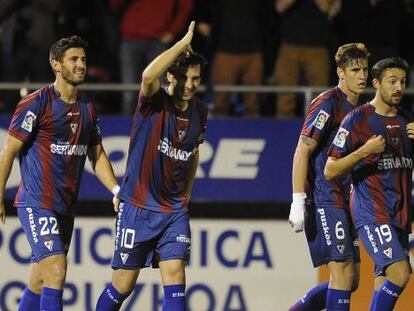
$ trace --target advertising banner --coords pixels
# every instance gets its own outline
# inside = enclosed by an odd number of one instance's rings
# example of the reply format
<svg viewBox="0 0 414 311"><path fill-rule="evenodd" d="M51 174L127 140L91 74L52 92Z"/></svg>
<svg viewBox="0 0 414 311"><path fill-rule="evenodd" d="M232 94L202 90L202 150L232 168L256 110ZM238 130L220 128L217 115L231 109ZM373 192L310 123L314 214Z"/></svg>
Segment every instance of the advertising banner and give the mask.
<svg viewBox="0 0 414 311"><path fill-rule="evenodd" d="M205 143L200 146L200 161L192 196L193 200L211 201L282 202L288 202L291 198L291 166L293 154L296 145L302 120L288 121L269 119L246 120L236 119L213 119L208 121L207 136ZM125 170L131 125L131 117L102 117L100 125L103 138L103 143L113 165L116 176L121 180ZM80 190L80 199L98 200L111 198L111 194L99 183L87 161L87 163ZM7 186L6 197L11 199L15 196L20 179L17 165L15 165ZM1 116L0 121L0 145L2 146L7 133L7 128L10 121L10 116Z"/></svg>
<svg viewBox="0 0 414 311"><path fill-rule="evenodd" d="M191 261L187 269L187 298L190 311L264 311L285 310L319 281L317 273L311 265L304 234L294 234L286 221L243 221L193 220L191 224L192 228L192 240ZM111 278L112 271L110 266L114 242L114 221L110 218L80 218L76 219L68 260L69 266L64 294L64 311L93 310L100 293ZM29 275L30 248L17 218L9 217L5 226L0 226L0 311L17 310L17 305ZM124 302L122 310L145 311L156 311L161 310L163 292L159 270L148 268L142 270L134 291L128 300Z"/></svg>

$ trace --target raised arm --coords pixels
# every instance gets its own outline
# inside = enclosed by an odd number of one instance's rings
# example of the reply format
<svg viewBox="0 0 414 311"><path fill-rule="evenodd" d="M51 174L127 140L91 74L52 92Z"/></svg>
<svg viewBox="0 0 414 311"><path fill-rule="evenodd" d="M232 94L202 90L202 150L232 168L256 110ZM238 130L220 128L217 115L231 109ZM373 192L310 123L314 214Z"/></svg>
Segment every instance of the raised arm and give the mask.
<svg viewBox="0 0 414 311"><path fill-rule="evenodd" d="M362 146L358 149L353 152L342 158L329 157L325 166L324 173L326 179L329 180L346 174L350 172L355 165L360 161L372 155L382 153L385 148L385 142L384 138L380 135L378 136L374 135Z"/></svg>
<svg viewBox="0 0 414 311"><path fill-rule="evenodd" d="M170 48L161 54L152 61L146 68L143 72L142 77L141 87L141 91L145 97L150 97L157 92L160 87L160 78L163 74L179 55L183 52L191 49L190 45L192 40L195 23L196 22L192 21L189 27L187 32L182 39L175 44Z"/></svg>
<svg viewBox="0 0 414 311"><path fill-rule="evenodd" d="M305 193L305 187L308 170L309 159L316 148L318 144L316 141L311 138L301 135L298 142L293 159L292 178L292 186L293 190L291 208L289 216L289 221L295 232L299 232L303 230L304 224L304 211L306 194Z"/></svg>
<svg viewBox="0 0 414 311"><path fill-rule="evenodd" d="M15 138L12 136L8 135L3 148L0 152L0 221L5 225L5 218L6 218L4 202L4 195L6 184L11 172L13 166L13 162L16 156L23 146L24 142Z"/></svg>

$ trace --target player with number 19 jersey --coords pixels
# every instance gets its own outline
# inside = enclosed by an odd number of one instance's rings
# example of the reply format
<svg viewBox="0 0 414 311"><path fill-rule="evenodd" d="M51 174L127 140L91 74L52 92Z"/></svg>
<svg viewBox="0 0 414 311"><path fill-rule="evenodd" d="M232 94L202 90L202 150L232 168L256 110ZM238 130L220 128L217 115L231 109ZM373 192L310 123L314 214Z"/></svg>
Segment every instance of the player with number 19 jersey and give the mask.
<svg viewBox="0 0 414 311"><path fill-rule="evenodd" d="M176 213L186 210L189 198L187 191L187 184L191 158L204 140L207 120L207 108L194 96L190 101L187 110L183 111L175 108L171 98L164 89L160 88L158 92L150 98L145 98L140 92L136 112L134 116L133 127L131 133L128 160L126 171L119 196L122 201L126 201L135 206L157 212L168 213Z"/></svg>
<svg viewBox="0 0 414 311"><path fill-rule="evenodd" d="M8 130L9 134L26 143L19 154L21 181L14 203L14 207L39 208L52 210L64 215L73 216L76 201L85 161L89 146L97 145L102 141L98 125L98 119L94 107L91 102L86 101L78 97L77 102L73 104L65 103L59 96L58 92L52 84L29 95L21 100L16 109Z"/></svg>
<svg viewBox="0 0 414 311"><path fill-rule="evenodd" d="M386 145L385 151L378 155L373 155L361 161L352 170L353 189L350 202L351 210L356 228L369 224L390 224L395 227L410 232L411 230L411 215L410 211L411 201L413 158L413 147L405 128L413 119L410 113L399 108L396 116L383 116L375 112L375 107L368 103L350 113L344 120L329 151L329 156L336 158L342 158L356 150L374 135L380 135L385 139Z"/></svg>

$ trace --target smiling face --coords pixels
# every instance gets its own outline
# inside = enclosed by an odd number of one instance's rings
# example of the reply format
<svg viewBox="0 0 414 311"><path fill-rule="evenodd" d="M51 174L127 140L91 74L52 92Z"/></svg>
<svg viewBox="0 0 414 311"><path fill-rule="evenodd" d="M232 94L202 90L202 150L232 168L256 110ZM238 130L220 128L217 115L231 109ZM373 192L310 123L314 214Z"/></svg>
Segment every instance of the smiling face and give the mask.
<svg viewBox="0 0 414 311"><path fill-rule="evenodd" d="M406 71L399 68L390 68L385 70L380 78L380 80L376 79L373 80L373 85L379 94L381 99L386 105L391 106L398 106L402 98L404 91L406 87Z"/></svg>
<svg viewBox="0 0 414 311"><path fill-rule="evenodd" d="M355 95L359 95L365 90L366 86L366 82L368 75L368 61L365 59L358 59L348 64L343 68L338 67L337 73L339 77L343 83L342 84L348 91Z"/></svg>
<svg viewBox="0 0 414 311"><path fill-rule="evenodd" d="M201 67L198 63L197 65L190 65L185 73L178 73L175 75L169 74L168 80L173 86L173 96L182 102L188 102L194 95L201 82Z"/></svg>
<svg viewBox="0 0 414 311"><path fill-rule="evenodd" d="M86 64L86 56L84 48L69 48L65 53L61 61L54 60L52 64L55 72L60 75L63 80L68 84L75 86L80 84L84 82L87 67Z"/></svg>

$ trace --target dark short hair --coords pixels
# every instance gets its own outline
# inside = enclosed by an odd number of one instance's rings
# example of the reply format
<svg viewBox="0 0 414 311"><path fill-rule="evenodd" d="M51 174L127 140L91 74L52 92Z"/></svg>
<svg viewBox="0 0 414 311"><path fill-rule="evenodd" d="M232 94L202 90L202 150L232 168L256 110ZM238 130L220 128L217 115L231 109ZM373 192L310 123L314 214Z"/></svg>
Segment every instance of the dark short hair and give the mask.
<svg viewBox="0 0 414 311"><path fill-rule="evenodd" d="M61 62L66 51L71 48L83 48L86 52L86 49L88 45L88 43L80 37L76 35L72 35L74 36L62 38L53 44L50 49L49 56L49 61L54 60Z"/></svg>
<svg viewBox="0 0 414 311"><path fill-rule="evenodd" d="M386 58L379 61L374 65L371 71L372 78L381 81L382 78L384 73L387 69L394 68L398 68L404 71L405 71L406 75L408 75L409 71L409 66L407 62L407 61L400 57L389 57L391 58Z"/></svg>
<svg viewBox="0 0 414 311"><path fill-rule="evenodd" d="M349 43L343 45L339 47L335 55L335 59L337 67L344 69L348 65L353 63L361 59L368 60L370 54L368 50L363 43Z"/></svg>
<svg viewBox="0 0 414 311"><path fill-rule="evenodd" d="M191 66L200 65L202 74L207 63L206 59L200 54L196 52L190 51L189 51L181 53L172 64L166 71L175 76L182 74L186 72L189 66Z"/></svg>

